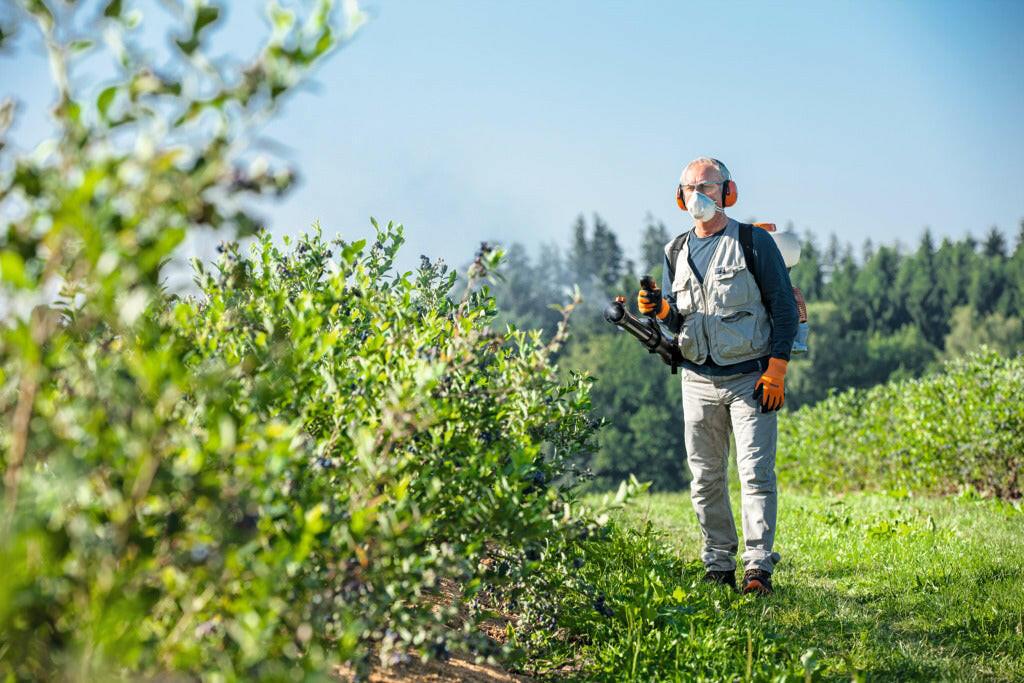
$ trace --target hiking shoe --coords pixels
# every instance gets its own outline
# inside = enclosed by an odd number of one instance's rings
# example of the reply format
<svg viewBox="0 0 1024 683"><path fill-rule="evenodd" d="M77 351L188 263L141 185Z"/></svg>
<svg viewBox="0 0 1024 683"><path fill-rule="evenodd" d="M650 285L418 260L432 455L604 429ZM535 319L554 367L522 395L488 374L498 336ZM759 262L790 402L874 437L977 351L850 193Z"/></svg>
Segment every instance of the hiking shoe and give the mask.
<svg viewBox="0 0 1024 683"><path fill-rule="evenodd" d="M772 593L773 589L771 581L771 573L760 569L747 569L743 575L742 588L742 593L748 593L755 592L762 595L768 595Z"/></svg>
<svg viewBox="0 0 1024 683"><path fill-rule="evenodd" d="M706 583L725 585L730 587L734 590L736 590L735 570L707 570L703 577L702 581Z"/></svg>

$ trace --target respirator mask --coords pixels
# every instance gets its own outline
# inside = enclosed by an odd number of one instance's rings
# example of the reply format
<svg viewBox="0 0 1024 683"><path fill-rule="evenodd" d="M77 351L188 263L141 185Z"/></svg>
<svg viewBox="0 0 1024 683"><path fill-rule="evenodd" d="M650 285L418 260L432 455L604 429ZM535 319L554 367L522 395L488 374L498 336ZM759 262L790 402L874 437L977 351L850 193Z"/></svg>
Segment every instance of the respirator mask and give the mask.
<svg viewBox="0 0 1024 683"><path fill-rule="evenodd" d="M686 202L688 211L695 221L707 222L713 218L717 212L722 211L710 197L699 191L693 191Z"/></svg>

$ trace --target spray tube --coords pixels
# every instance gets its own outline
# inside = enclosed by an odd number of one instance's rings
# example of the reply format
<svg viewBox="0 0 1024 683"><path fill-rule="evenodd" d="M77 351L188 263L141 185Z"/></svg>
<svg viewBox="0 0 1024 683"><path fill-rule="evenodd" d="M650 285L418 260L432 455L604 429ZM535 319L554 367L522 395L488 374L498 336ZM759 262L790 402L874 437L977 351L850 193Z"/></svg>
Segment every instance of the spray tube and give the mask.
<svg viewBox="0 0 1024 683"><path fill-rule="evenodd" d="M666 337L654 317L638 318L626 309L624 296L617 296L604 311L604 316L607 321L626 331L639 340L649 353L655 353L661 358L663 362L671 367L673 375L677 373L677 369L683 360L675 339ZM641 287L648 290L655 289L652 278L648 275L641 280Z"/></svg>

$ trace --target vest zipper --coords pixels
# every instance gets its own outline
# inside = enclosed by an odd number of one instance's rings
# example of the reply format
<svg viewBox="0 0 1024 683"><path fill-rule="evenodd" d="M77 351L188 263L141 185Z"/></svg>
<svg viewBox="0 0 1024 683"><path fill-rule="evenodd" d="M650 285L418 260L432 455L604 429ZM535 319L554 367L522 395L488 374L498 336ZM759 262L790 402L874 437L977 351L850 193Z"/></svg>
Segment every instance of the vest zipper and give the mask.
<svg viewBox="0 0 1024 683"><path fill-rule="evenodd" d="M708 273L713 272L712 266L715 264L725 235L723 234L716 246L707 268L704 279L699 283L702 297L702 326L704 334L704 338L707 344L707 352L705 360L711 356L711 346L707 323L708 312L707 307L707 297L704 285L708 278ZM689 268L689 244L687 241L686 250L687 267ZM724 227L723 232L729 230L730 222ZM691 275L696 277L696 274L691 267ZM716 364L719 361L715 360Z"/></svg>

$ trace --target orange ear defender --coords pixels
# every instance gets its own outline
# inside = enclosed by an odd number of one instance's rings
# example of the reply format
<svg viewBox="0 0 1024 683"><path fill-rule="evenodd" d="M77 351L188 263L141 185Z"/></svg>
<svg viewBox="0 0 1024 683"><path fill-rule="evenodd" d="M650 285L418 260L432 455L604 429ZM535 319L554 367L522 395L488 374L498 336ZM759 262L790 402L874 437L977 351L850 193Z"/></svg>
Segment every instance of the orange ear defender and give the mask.
<svg viewBox="0 0 1024 683"><path fill-rule="evenodd" d="M738 196L736 185L733 180L728 180L723 183L723 203L724 207L730 207L736 204ZM683 187L681 183L677 186L676 198L678 207L685 211L686 209Z"/></svg>
<svg viewBox="0 0 1024 683"><path fill-rule="evenodd" d="M723 185L723 205L726 207L731 207L736 203L738 196L736 185L734 181L728 180Z"/></svg>

